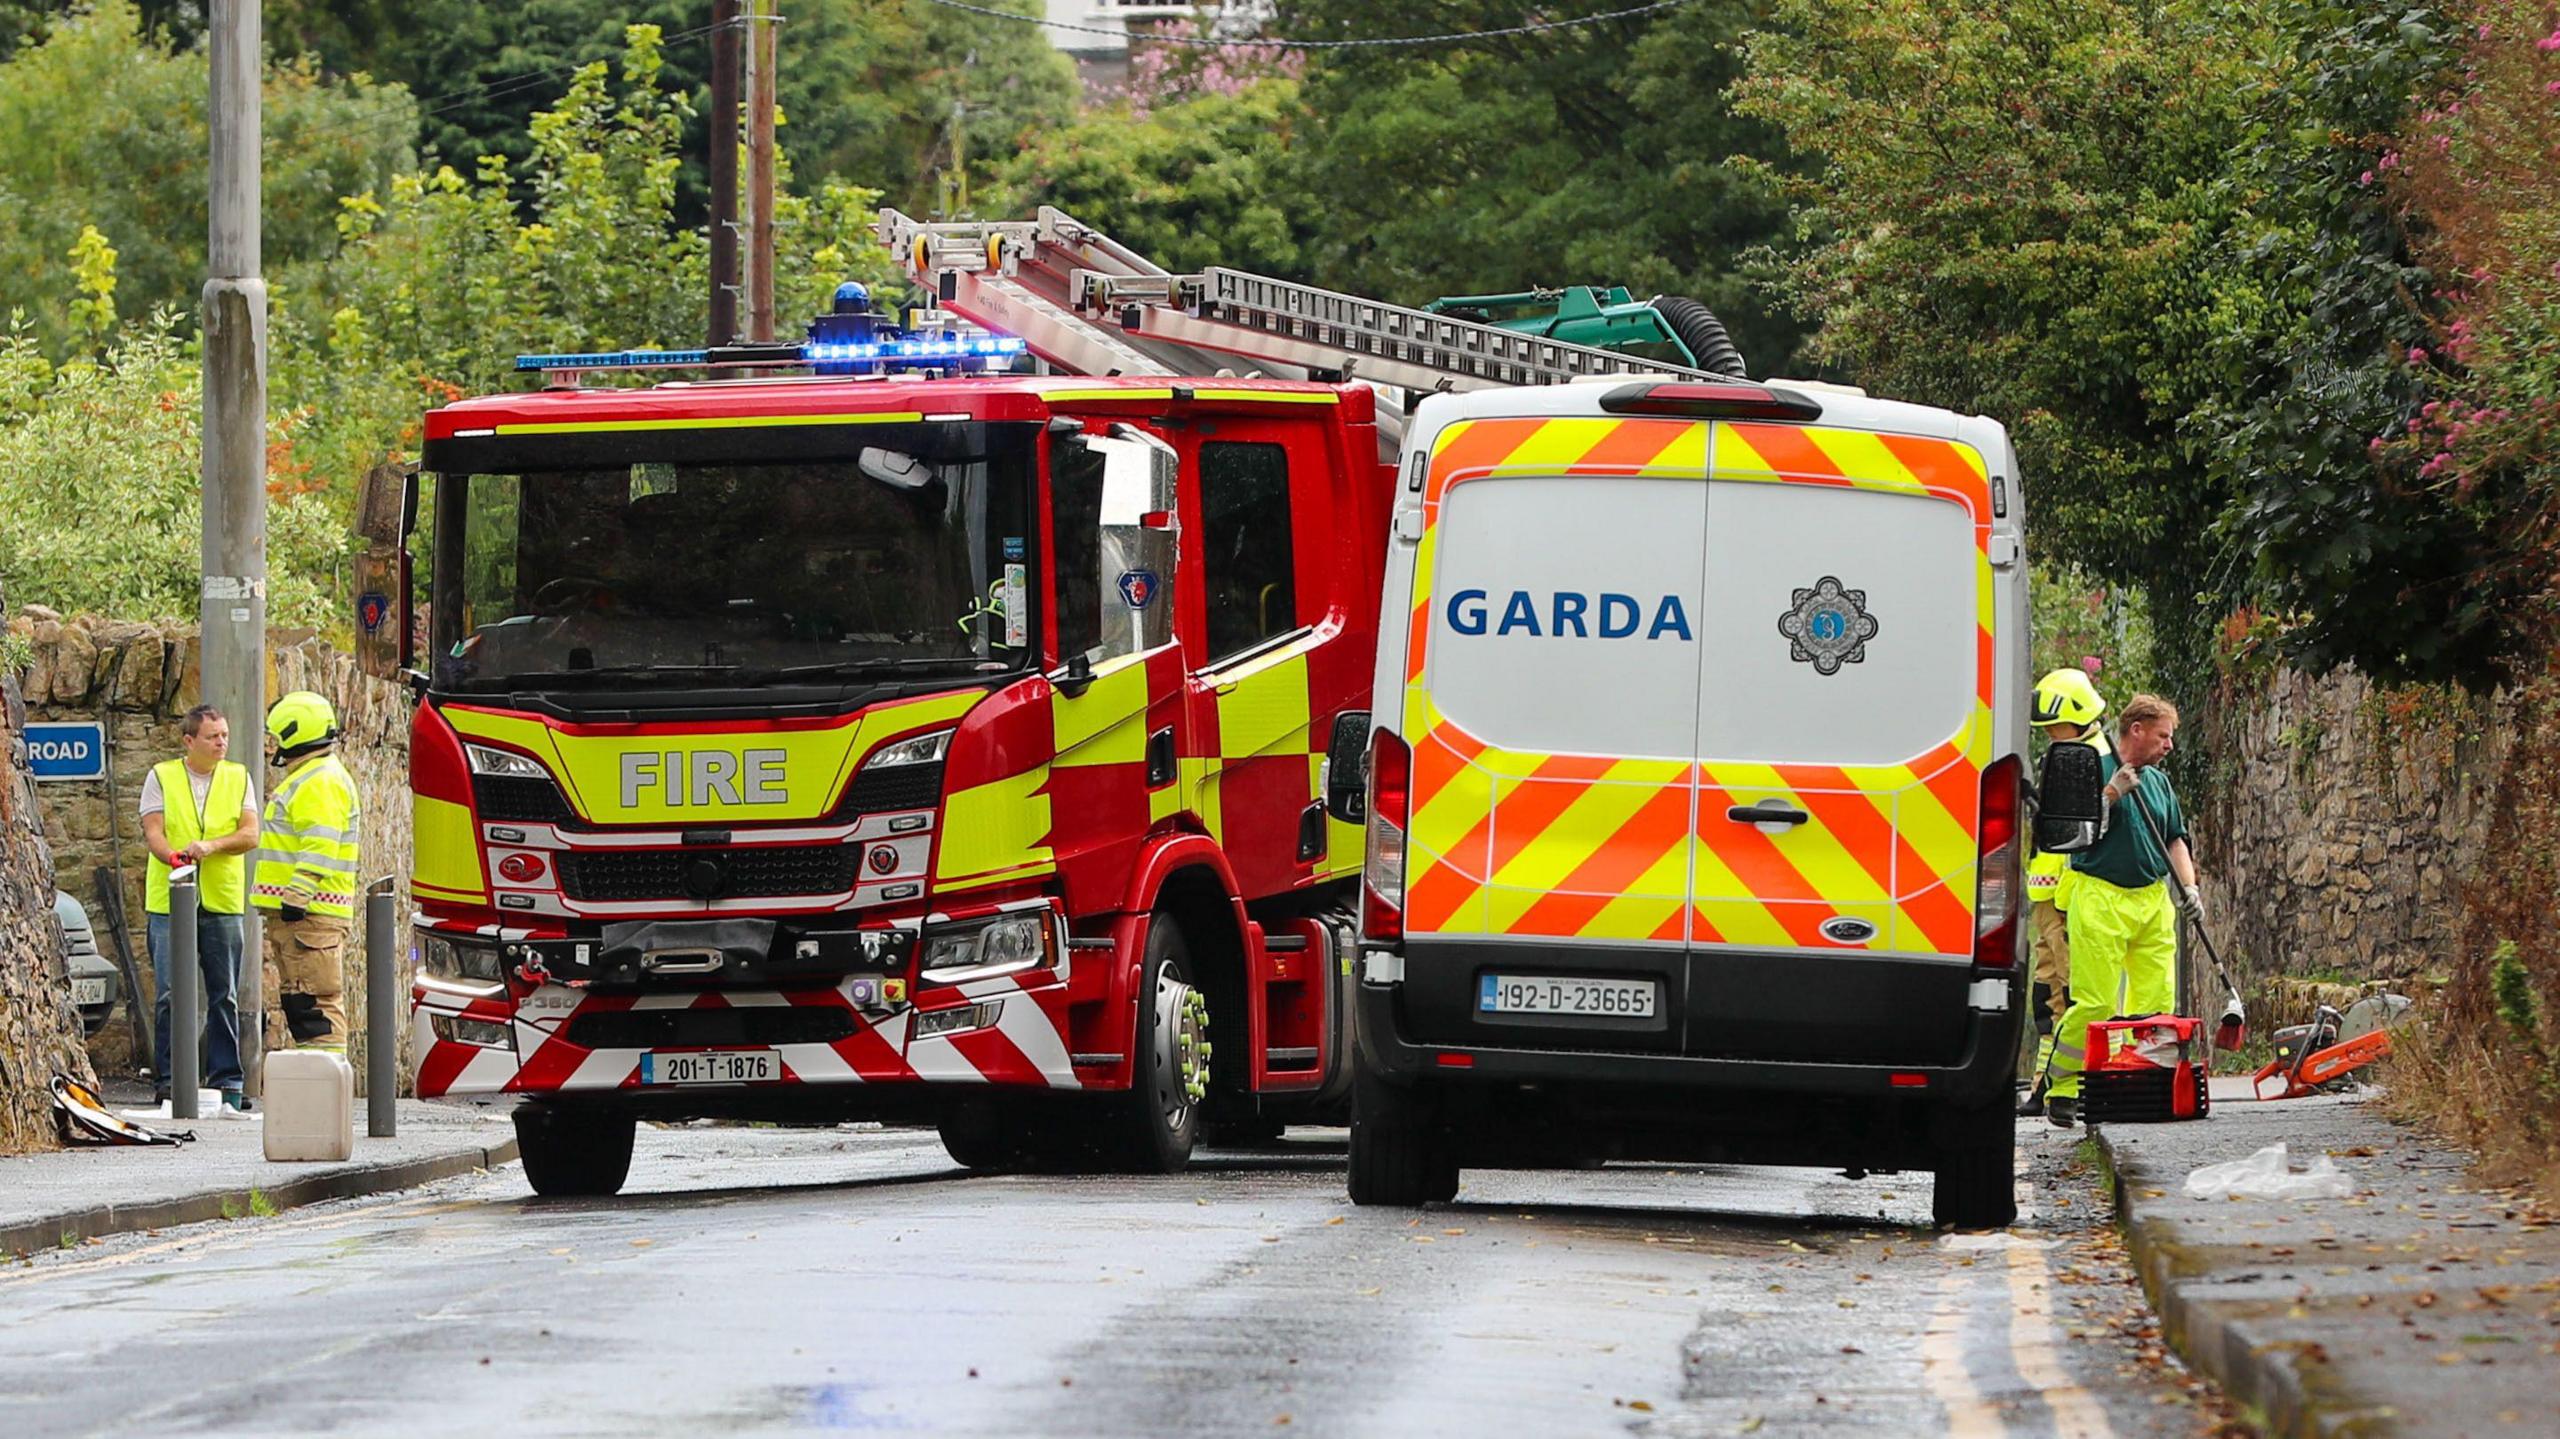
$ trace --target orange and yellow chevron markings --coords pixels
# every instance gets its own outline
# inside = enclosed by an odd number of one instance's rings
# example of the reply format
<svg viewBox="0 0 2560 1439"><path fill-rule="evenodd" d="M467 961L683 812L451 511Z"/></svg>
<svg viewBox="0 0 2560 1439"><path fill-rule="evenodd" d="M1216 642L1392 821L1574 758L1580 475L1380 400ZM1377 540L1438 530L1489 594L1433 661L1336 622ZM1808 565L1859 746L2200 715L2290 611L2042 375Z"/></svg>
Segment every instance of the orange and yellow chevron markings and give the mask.
<svg viewBox="0 0 2560 1439"><path fill-rule="evenodd" d="M1415 752L1407 891L1407 931L1666 941L1778 948L1866 947L1952 955L1971 951L1979 776L1990 759L1996 616L1988 547L1991 517L1987 466L1975 450L1950 441L1817 426L1563 416L1454 424L1439 437L1427 476L1410 627L1404 731ZM1507 473L1624 475L1841 486L1934 497L1966 506L1977 552L1977 706L1956 735L1904 764L1860 767L1702 763L1519 753L1494 749L1436 711L1425 677L1440 508L1452 485ZM1772 832L1727 818L1727 810L1774 798L1809 813L1810 823ZM1825 936L1821 925L1840 915L1868 919L1873 935L1856 943Z"/></svg>

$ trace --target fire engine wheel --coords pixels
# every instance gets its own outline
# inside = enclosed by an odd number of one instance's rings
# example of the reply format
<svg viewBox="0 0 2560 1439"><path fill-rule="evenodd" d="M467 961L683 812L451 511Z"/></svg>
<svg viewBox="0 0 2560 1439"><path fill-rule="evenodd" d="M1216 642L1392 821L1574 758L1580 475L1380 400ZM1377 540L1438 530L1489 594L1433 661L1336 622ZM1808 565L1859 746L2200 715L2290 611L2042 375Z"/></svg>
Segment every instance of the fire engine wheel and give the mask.
<svg viewBox="0 0 2560 1439"><path fill-rule="evenodd" d="M1118 1104L1113 1148L1125 1167L1145 1174L1178 1172L1188 1160L1198 1136L1210 1072L1209 1017L1205 995L1191 984L1187 945L1176 921L1160 913L1151 921L1139 996L1137 1067L1131 1090Z"/></svg>
<svg viewBox="0 0 2560 1439"><path fill-rule="evenodd" d="M958 1105L940 1119L936 1129L951 1160L973 1171L1000 1173L1024 1167L1026 1160L1016 1127L1008 1124L994 1106L986 1104Z"/></svg>
<svg viewBox="0 0 2560 1439"><path fill-rule="evenodd" d="M1722 322L1707 306L1693 299L1679 296L1658 296L1651 301L1652 308L1695 357L1700 369L1738 379L1747 377L1744 361Z"/></svg>
<svg viewBox="0 0 2560 1439"><path fill-rule="evenodd" d="M2013 1223L2016 1217L2014 1165L2016 1124L2007 1104L1993 1104L1947 1116L1947 1144L1935 1173L1932 1216L1937 1224L1967 1229L2000 1228Z"/></svg>
<svg viewBox="0 0 2560 1439"><path fill-rule="evenodd" d="M610 1196L618 1192L627 1178L634 1147L637 1120L631 1113L596 1107L530 1102L518 1105L512 1117L525 1174L536 1194L546 1197Z"/></svg>
<svg viewBox="0 0 2560 1439"><path fill-rule="evenodd" d="M1459 1187L1460 1168L1445 1136L1438 1131L1436 1108L1422 1092L1395 1088L1363 1072L1354 1079L1348 1162L1348 1191L1355 1206L1414 1207L1453 1199Z"/></svg>

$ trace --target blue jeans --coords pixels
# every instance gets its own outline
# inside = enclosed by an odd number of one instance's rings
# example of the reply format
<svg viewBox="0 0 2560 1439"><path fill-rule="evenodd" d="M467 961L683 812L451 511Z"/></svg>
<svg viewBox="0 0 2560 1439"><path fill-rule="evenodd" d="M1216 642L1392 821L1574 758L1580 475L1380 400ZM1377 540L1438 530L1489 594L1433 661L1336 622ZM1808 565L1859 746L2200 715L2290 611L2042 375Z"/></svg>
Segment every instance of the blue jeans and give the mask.
<svg viewBox="0 0 2560 1439"><path fill-rule="evenodd" d="M206 1021L199 1052L205 1082L215 1089L239 1092L245 1082L238 1043L237 986L238 968L243 941L243 916L199 911L197 927L199 964ZM154 1019L156 1087L165 1094L174 1088L171 1066L172 951L170 914L155 913L147 916L147 937L157 984Z"/></svg>

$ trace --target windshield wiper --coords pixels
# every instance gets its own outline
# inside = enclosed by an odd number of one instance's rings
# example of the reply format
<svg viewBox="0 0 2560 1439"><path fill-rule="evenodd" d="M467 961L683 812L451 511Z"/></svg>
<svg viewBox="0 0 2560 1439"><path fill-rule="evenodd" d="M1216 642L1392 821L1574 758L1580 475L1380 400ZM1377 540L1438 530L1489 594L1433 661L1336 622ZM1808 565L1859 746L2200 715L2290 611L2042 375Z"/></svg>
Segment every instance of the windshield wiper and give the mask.
<svg viewBox="0 0 2560 1439"><path fill-rule="evenodd" d="M852 679L884 674L906 673L970 665L979 672L990 674L1008 671L1017 667L998 661L981 661L968 656L930 656L926 657L885 657L869 659L852 659L750 671L740 677L747 683L766 683L835 678Z"/></svg>
<svg viewBox="0 0 2560 1439"><path fill-rule="evenodd" d="M515 672L487 677L472 677L464 682L484 684L499 689L530 687L583 685L637 678L652 681L673 678L704 679L728 679L737 676L740 667L733 665L608 665L567 670Z"/></svg>

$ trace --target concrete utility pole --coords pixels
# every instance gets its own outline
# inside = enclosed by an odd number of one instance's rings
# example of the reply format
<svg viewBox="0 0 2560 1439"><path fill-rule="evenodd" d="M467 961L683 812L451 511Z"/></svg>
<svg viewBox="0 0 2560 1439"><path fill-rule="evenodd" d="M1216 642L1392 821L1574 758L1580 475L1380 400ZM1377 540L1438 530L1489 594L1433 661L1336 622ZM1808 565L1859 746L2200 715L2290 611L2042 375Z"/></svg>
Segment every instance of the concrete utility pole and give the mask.
<svg viewBox="0 0 2560 1439"><path fill-rule="evenodd" d="M749 232L746 300L748 340L765 343L774 339L773 278L775 248L774 207L776 194L775 129L778 51L776 32L780 21L777 0L745 0L754 17L748 31L747 70Z"/></svg>
<svg viewBox="0 0 2560 1439"><path fill-rule="evenodd" d="M210 8L210 212L208 276L202 294L203 371L201 665L203 693L254 746L264 727L266 553L264 476L268 305L261 269L261 136L262 20L259 0L214 0ZM262 1093L263 1010L259 916L253 906L246 915L238 994L241 1050L249 1094Z"/></svg>
<svg viewBox="0 0 2560 1439"><path fill-rule="evenodd" d="M740 139L740 80L741 0L713 0L711 99L708 165L711 191L709 319L707 345L720 346L734 342L738 336L739 264L738 154Z"/></svg>

